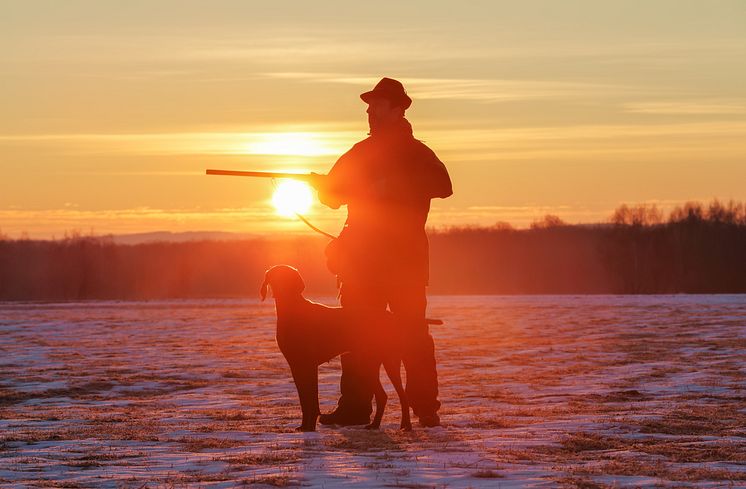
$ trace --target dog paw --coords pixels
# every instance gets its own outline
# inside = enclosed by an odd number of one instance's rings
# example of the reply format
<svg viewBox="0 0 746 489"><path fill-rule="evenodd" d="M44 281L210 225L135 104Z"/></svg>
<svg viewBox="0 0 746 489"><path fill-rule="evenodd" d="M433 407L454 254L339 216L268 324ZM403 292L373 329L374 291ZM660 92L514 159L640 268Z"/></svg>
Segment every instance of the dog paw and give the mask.
<svg viewBox="0 0 746 489"><path fill-rule="evenodd" d="M400 427L401 432L402 431L409 432L413 430L412 425L411 423L402 423Z"/></svg>
<svg viewBox="0 0 746 489"><path fill-rule="evenodd" d="M296 428L295 431L302 432L314 432L316 431L316 427L314 426L309 426L301 425Z"/></svg>
<svg viewBox="0 0 746 489"><path fill-rule="evenodd" d="M380 429L380 425L375 423L371 423L365 426L366 431L367 430L376 430Z"/></svg>

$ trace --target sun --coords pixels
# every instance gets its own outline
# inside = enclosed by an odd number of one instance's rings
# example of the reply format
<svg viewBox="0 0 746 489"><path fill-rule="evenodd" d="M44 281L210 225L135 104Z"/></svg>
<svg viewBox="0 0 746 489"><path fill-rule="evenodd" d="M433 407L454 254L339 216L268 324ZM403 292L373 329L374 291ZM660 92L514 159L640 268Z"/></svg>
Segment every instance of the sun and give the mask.
<svg viewBox="0 0 746 489"><path fill-rule="evenodd" d="M285 216L292 216L296 214L305 214L310 208L313 201L312 189L305 183L294 180L280 180L276 188L272 197L272 202L279 214Z"/></svg>

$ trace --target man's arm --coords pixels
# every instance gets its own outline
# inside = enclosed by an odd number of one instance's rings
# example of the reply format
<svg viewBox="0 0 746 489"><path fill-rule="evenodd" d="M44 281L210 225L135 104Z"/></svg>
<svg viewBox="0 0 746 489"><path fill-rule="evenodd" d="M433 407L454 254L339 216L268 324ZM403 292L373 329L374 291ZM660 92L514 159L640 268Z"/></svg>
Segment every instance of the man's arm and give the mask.
<svg viewBox="0 0 746 489"><path fill-rule="evenodd" d="M422 176L423 190L426 196L430 198L447 198L453 194L452 183L447 170L445 166L431 149L423 145L426 150L423 155Z"/></svg>
<svg viewBox="0 0 746 489"><path fill-rule="evenodd" d="M314 186L317 190L319 199L321 203L333 209L337 209L342 205L347 204L347 190L351 185L351 172L352 158L351 154L355 147L341 156L334 165L326 176L320 175Z"/></svg>
<svg viewBox="0 0 746 489"><path fill-rule="evenodd" d="M450 177L444 164L438 160L437 171L436 169L433 188L433 197L442 198L447 198L453 194L452 183Z"/></svg>

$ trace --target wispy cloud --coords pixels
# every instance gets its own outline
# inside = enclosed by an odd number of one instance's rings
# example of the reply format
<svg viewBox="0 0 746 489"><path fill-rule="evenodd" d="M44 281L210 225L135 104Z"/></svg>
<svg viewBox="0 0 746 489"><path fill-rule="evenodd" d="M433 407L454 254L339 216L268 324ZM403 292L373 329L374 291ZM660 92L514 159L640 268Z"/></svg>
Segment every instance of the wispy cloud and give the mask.
<svg viewBox="0 0 746 489"><path fill-rule="evenodd" d="M78 208L77 204L69 203L62 208L44 209L26 209L12 208L0 209L0 236L20 237L22 233L32 238L44 239L63 236L72 231L99 235L167 231L175 232L228 230L238 233L268 233L287 232L304 234L313 232L297 219L278 216L270 202L265 201L252 206L210 209L176 209L141 207L122 209L87 210ZM433 230L456 226L490 226L500 222L507 222L517 228L525 228L547 215L554 215L569 223L607 223L615 208L623 202L598 202L594 204L569 203L565 204L477 205L453 208L447 201L435 200L431 211L427 226ZM314 223L330 233L337 233L343 224L345 214L317 206L307 215ZM664 199L654 199L642 201L627 201L627 205L655 205L665 213L682 204L682 200ZM694 196L687 200L706 202L711 198L707 196Z"/></svg>
<svg viewBox="0 0 746 489"><path fill-rule="evenodd" d="M140 62L153 63L226 63L247 62L274 66L313 65L328 65L330 58L337 64L358 64L364 59L367 64L404 57L416 61L455 59L477 59L494 54L492 48L477 49L471 42L458 44L442 38L435 30L410 27L398 28L392 26L347 28L338 25L330 30L304 25L295 27L254 25L250 30L232 35L218 32L214 32L200 36L171 33L139 35L103 34L71 34L41 35L34 37L33 42L20 46L14 52L0 52L0 60L13 63L22 60L22 55L38 61L51 61L60 50L65 52L69 63L91 62L104 63L110 66ZM432 39L428 42L421 42L423 36ZM511 49L500 48L507 56ZM402 52L403 43L408 47Z"/></svg>
<svg viewBox="0 0 746 489"><path fill-rule="evenodd" d="M418 136L433 143L434 147L455 156L462 160L515 157L534 159L558 159L564 157L583 158L592 154L631 152L693 151L697 150L735 153L746 150L746 121L714 121L694 123L637 124L611 124L506 128L448 130L423 128Z"/></svg>
<svg viewBox="0 0 746 489"><path fill-rule="evenodd" d="M54 209L0 209L1 232L14 237L26 232L31 237L41 238L60 237L69 231L92 232L96 234L114 234L161 231L165 230L176 231L232 230L236 232L267 232L285 230L305 231L304 226L294 220L278 217L269 202L248 207L207 210L197 209L169 209L142 207L126 209L92 210L78 209L73 206Z"/></svg>
<svg viewBox="0 0 746 489"><path fill-rule="evenodd" d="M462 161L511 158L542 159L582 158L611 153L702 151L734 153L746 150L746 120L683 123L606 124L532 127L505 127L454 129L424 125L416 128L415 136L424 140L439 153L443 152ZM0 135L0 147L22 145L34 147L52 145L59 154L104 154L254 156L325 158L329 162L346 151L354 143L365 137L363 132L351 130L331 130L321 124L316 131L315 126L279 128L275 131L263 132L238 131L234 132L188 132L137 134L72 134Z"/></svg>
<svg viewBox="0 0 746 489"><path fill-rule="evenodd" d="M264 233L288 232L299 233L312 233L305 225L295 218L284 218L277 215L269 202L263 202L251 207L211 209L172 209L141 207L126 209L91 210L79 209L74 205L53 209L0 209L1 234L17 237L24 233L33 238L61 237L72 231L101 235L164 231L174 232L228 230L235 232ZM548 214L557 215L569 222L587 222L605 220L611 211L598 212L579 206L526 205L522 206L475 206L462 209L434 206L428 223L431 228L466 225L476 225L489 226L499 221L508 222L517 227L524 227ZM332 233L338 232L342 224L340 220L343 216L325 209L317 209L309 216L315 224Z"/></svg>
<svg viewBox="0 0 746 489"><path fill-rule="evenodd" d="M332 131L296 130L290 129L265 132L186 132L130 134L62 134L0 135L0 144L57 144L67 146L70 151L86 153L97 152L151 154L197 154L220 155L274 155L307 156L339 155L362 136L358 131Z"/></svg>
<svg viewBox="0 0 746 489"><path fill-rule="evenodd" d="M651 102L629 103L624 105L624 111L630 113L661 115L729 115L729 114L746 116L746 106L743 102L731 101L716 102L698 101L674 101L672 102Z"/></svg>
<svg viewBox="0 0 746 489"><path fill-rule="evenodd" d="M499 223L508 223L517 228L527 228L533 223L541 220L548 215L556 216L565 222L571 224L588 224L609 222L614 210L623 203L633 208L638 205L655 206L666 215L677 206L682 206L685 202L681 200L667 199L652 199L642 201L612 202L589 204L559 204L555 205L539 204L484 206L470 206L459 209L441 207L436 203L431 212L431 218L429 222L432 228L468 226L489 226ZM705 196L693 196L687 201L708 202L712 198Z"/></svg>
<svg viewBox="0 0 746 489"><path fill-rule="evenodd" d="M437 205L433 208L429 223L433 227L473 225L484 226L492 225L498 222L507 222L518 228L525 227L547 215L555 215L570 223L602 222L606 220L611 211L604 208L591 208L587 206L566 204L552 205L528 204L527 205L493 206L471 206L460 209L441 208Z"/></svg>
<svg viewBox="0 0 746 489"><path fill-rule="evenodd" d="M516 100L559 98L563 99L580 97L585 98L590 95L611 94L617 94L633 90L633 88L619 85L577 82L503 79L460 79L438 78L413 78L408 80L411 92L421 99L448 99L493 102Z"/></svg>
<svg viewBox="0 0 746 489"><path fill-rule="evenodd" d="M485 102L494 102L535 99L581 97L587 97L591 94L630 92L633 88L619 85L577 82L529 80L501 79L475 79L407 77L402 79L405 83L409 94L419 100L436 99L446 99ZM380 76L362 76L349 74L294 72L265 73L266 77L297 80L302 82L348 84L368 89L380 80Z"/></svg>

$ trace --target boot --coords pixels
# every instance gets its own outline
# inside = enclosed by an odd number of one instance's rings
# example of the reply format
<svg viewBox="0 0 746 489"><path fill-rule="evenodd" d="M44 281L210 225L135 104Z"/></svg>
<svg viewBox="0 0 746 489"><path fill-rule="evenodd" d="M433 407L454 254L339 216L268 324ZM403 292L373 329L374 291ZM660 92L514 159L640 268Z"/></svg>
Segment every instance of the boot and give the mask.
<svg viewBox="0 0 746 489"><path fill-rule="evenodd" d="M329 413L320 415L319 422L323 425L354 426L352 425L366 425L370 423L370 414L352 412L348 410L342 410L338 408Z"/></svg>

